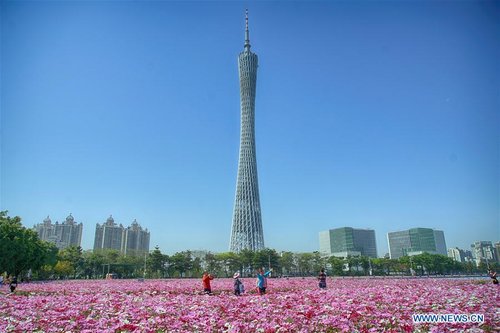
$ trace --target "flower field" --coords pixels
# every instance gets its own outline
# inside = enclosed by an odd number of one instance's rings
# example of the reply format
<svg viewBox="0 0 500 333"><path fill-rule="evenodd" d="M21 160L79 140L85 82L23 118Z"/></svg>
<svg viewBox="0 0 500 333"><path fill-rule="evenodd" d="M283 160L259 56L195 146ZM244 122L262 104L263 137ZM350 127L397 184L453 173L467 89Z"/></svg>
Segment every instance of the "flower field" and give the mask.
<svg viewBox="0 0 500 333"><path fill-rule="evenodd" d="M239 297L232 294L232 279L216 279L212 281L213 296L201 294L201 279L163 280L97 280L20 284L15 294L8 293L7 286L0 288L0 332L382 332L500 332L500 289L486 280L480 281L453 279L374 279L328 278L328 290L318 290L316 278L269 279L267 296L258 296L254 289L255 279L243 279L247 292ZM484 323L459 323L421 324L413 323L411 315L424 313L484 314Z"/></svg>

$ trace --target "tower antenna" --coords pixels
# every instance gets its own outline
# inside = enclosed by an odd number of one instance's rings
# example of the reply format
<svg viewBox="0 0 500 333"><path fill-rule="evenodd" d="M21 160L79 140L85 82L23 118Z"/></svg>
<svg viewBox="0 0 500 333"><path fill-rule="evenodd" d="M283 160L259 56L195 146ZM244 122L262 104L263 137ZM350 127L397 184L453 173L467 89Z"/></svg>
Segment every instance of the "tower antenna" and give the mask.
<svg viewBox="0 0 500 333"><path fill-rule="evenodd" d="M245 51L250 51L250 44L249 35L248 18L248 9L246 9L245 16L245 43L244 45Z"/></svg>

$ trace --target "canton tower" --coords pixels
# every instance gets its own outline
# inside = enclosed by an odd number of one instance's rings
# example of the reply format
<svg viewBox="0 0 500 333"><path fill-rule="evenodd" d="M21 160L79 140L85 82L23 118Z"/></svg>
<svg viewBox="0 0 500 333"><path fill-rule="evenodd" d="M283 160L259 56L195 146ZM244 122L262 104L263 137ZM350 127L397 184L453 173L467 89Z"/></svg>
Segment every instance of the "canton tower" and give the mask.
<svg viewBox="0 0 500 333"><path fill-rule="evenodd" d="M240 90L240 98L241 118L240 141L239 159L236 192L235 197L230 244L230 251L237 253L244 249L256 251L264 248L264 243L260 204L258 182L255 140L255 105L256 81L258 62L258 58L256 54L250 51L250 45L248 23L248 9L246 12L246 21L244 49L239 55L238 59Z"/></svg>

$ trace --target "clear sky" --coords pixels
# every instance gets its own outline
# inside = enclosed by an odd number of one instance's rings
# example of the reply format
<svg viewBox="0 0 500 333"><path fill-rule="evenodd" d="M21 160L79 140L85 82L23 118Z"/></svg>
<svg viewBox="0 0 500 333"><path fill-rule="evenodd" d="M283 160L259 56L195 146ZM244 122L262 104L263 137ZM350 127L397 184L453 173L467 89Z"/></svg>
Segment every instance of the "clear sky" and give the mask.
<svg viewBox="0 0 500 333"><path fill-rule="evenodd" d="M456 246L468 249L474 240L500 240L500 2L387 2L143 2L1 1L1 209L21 217L28 228L50 215L52 221L63 221L70 212L84 226L82 248L92 249L96 222L103 223L111 213L117 222L128 226L135 219L151 231L151 248L158 244L163 252L170 253L187 249L228 250L238 162L240 113L237 56L244 45L244 11L249 8L251 49L259 55L256 106L256 145L265 245L278 250L318 251L318 231L345 226L375 229L379 256L387 252L386 232L426 226L444 231L448 247Z"/></svg>

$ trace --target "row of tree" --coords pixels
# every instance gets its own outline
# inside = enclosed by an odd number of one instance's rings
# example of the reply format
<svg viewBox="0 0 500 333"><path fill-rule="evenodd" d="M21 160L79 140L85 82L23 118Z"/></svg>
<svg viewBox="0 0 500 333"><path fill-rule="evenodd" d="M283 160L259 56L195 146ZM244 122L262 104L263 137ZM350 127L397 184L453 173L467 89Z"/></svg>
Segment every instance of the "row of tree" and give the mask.
<svg viewBox="0 0 500 333"><path fill-rule="evenodd" d="M7 275L18 276L31 270L38 270L45 265L56 265L58 250L55 245L47 242L41 241L34 230L24 228L19 217L10 218L5 210L0 213L0 274L6 273Z"/></svg>
<svg viewBox="0 0 500 333"><path fill-rule="evenodd" d="M59 251L54 244L39 240L35 231L23 227L19 217L9 218L6 212L0 212L0 274L14 275L23 278L42 279L83 278L87 279L102 278L111 273L121 278L139 278L200 277L204 270L221 277L231 277L237 270L244 276L253 276L255 269L262 267L273 267L276 276L316 276L321 268L325 268L328 275L345 276L380 275L468 274L483 273L487 270L486 263L477 267L473 262L459 263L446 256L425 253L420 255L396 259L359 257L338 258L321 256L319 252L307 253L278 252L272 249L264 249L256 252L244 250L239 253L207 253L201 256L194 256L192 251L184 251L169 255L163 254L158 247L149 253L137 256L124 256L117 250L84 251L79 247L69 247ZM498 264L490 264L492 269L499 269Z"/></svg>

